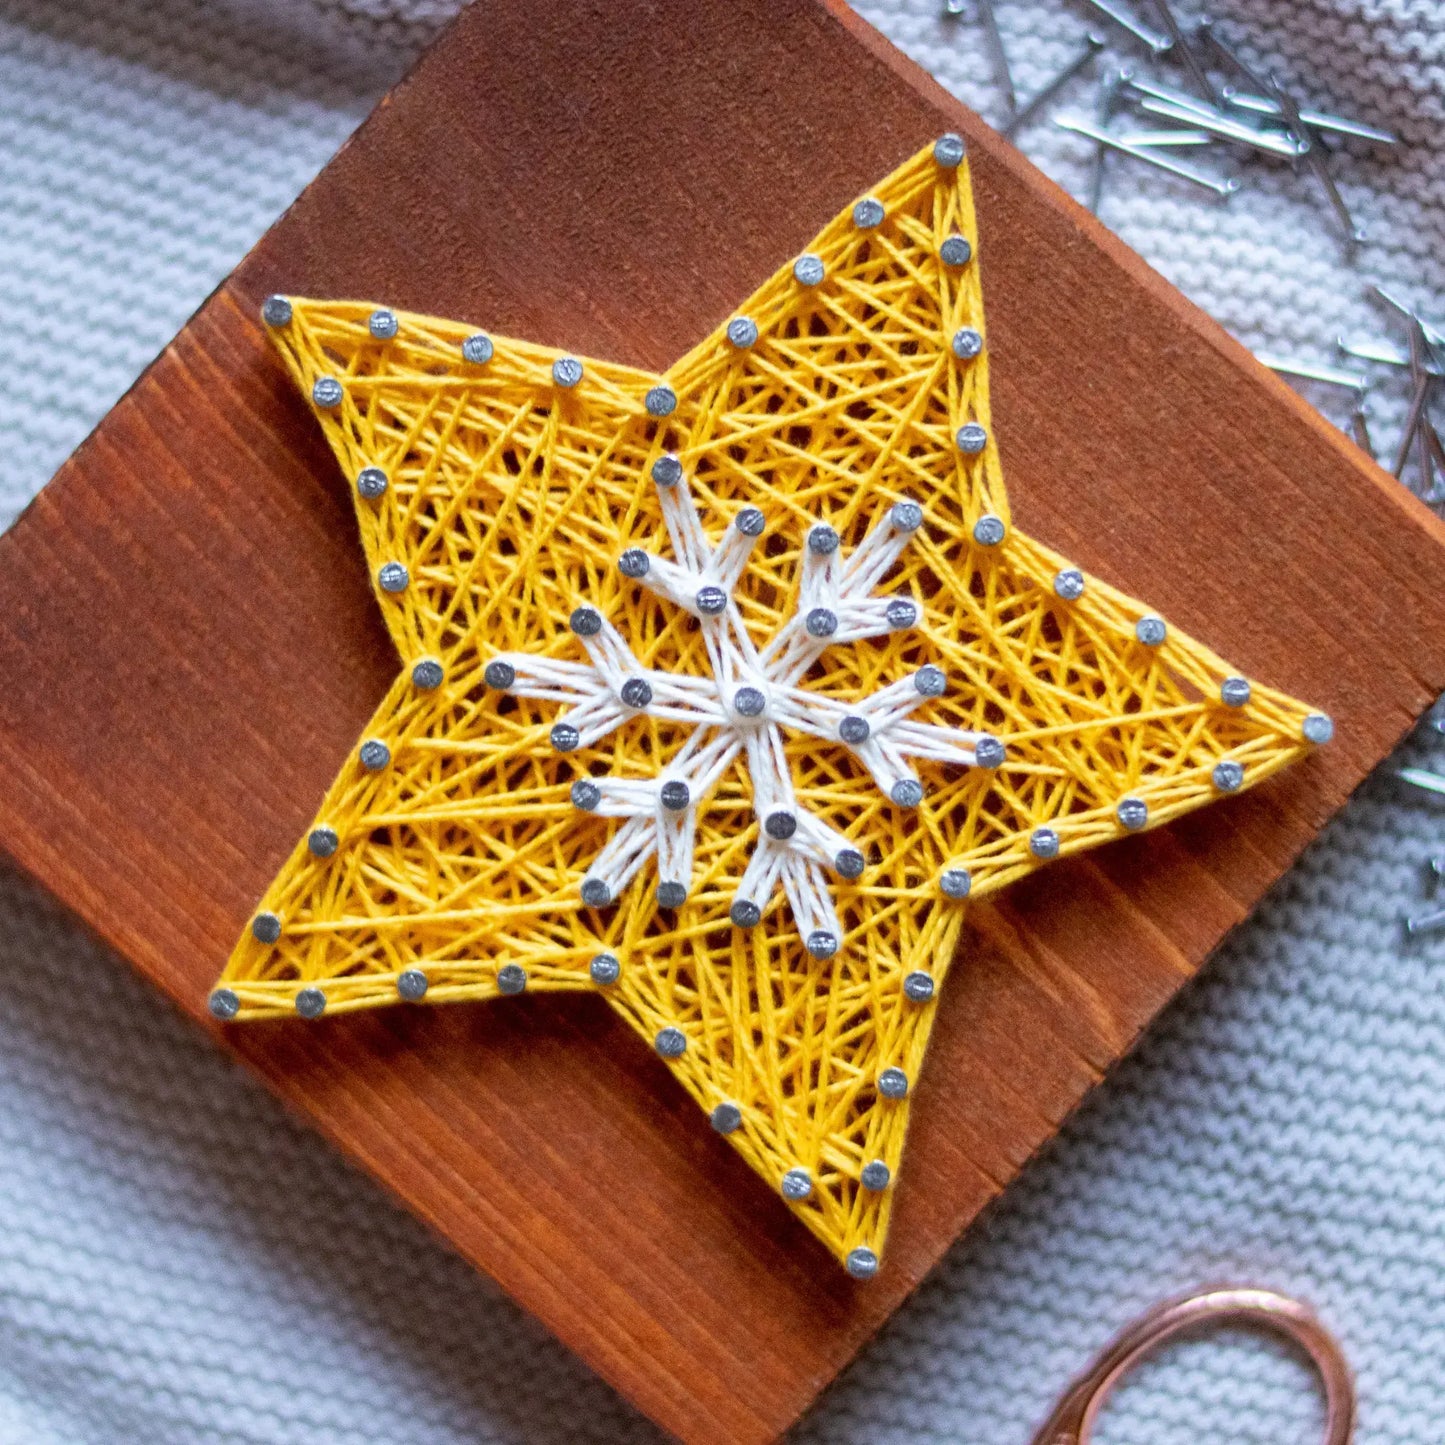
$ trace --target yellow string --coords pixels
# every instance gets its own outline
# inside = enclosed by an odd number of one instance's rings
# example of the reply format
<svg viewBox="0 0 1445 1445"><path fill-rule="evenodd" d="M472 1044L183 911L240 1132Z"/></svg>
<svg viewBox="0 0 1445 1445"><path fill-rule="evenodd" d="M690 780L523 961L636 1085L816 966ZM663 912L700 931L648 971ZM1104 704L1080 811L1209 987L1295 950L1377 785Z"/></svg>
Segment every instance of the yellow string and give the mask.
<svg viewBox="0 0 1445 1445"><path fill-rule="evenodd" d="M371 772L352 754L315 815L339 845L321 857L302 839L259 905L281 928L274 944L246 932L224 971L222 1001L244 1019L292 1013L302 989L331 1012L395 1003L406 970L426 975L425 1003L493 998L503 968L520 965L530 990L597 990L650 1042L673 1026L687 1043L669 1066L705 1110L736 1103L742 1123L729 1139L775 1189L789 1170L807 1169L813 1192L789 1206L840 1260L881 1253L893 1190L862 1187L864 1167L879 1160L896 1182L909 1104L878 1093L879 1071L894 1066L917 1081L935 1005L910 999L902 980L916 970L944 983L966 906L939 893L940 871L967 868L976 899L1043 865L1029 843L1039 827L1054 829L1062 857L1121 836L1120 800L1141 800L1153 827L1217 797L1215 765L1232 759L1252 786L1302 754L1307 708L1255 681L1245 706L1220 701L1228 665L1174 628L1157 648L1135 636L1146 608L1091 576L1077 601L1055 595L1062 558L1011 528L996 547L974 542L978 519L1009 516L988 409L988 353L961 362L950 346L959 327L984 328L978 264L946 265L939 249L953 235L979 246L966 165L940 166L926 149L875 190L886 219L871 229L843 213L812 244L827 274L810 288L786 265L740 308L759 328L756 345L739 350L720 328L665 374L680 401L665 420L648 415L643 398L659 377L590 358L574 390L553 384L554 351L503 337L483 365L463 359L469 326L402 313L394 339L371 335L373 305L297 300L273 339L306 395L327 375L341 381L341 404L316 412L349 480L377 466L389 482L380 499L356 499L361 538L373 578L387 561L407 567L406 588L375 593L403 667L364 734L389 748L389 764ZM657 909L648 869L605 911L582 906L577 885L617 823L576 810L568 788L585 774L651 778L688 738L688 728L640 715L591 748L563 756L548 741L560 707L485 687L482 668L500 651L584 660L566 619L579 602L598 607L648 668L710 675L697 623L617 571L624 547L671 555L649 466L665 449L679 453L702 519L714 541L741 505L761 507L768 527L736 592L746 625L760 647L792 613L807 527L830 521L851 550L895 499L920 501L927 517L884 589L917 601L919 627L825 652L805 686L853 702L929 663L944 669L950 689L914 715L924 722L997 734L1009 749L998 771L920 762L926 797L916 810L895 807L844 747L799 735L785 745L799 802L844 833L870 862L859 881L831 880L845 942L826 962L805 952L781 896L751 932L729 926L728 907L757 837L748 772L740 758L699 810L693 891L675 914ZM955 433L967 421L990 430L980 455L960 452ZM588 965L605 950L621 964L615 983L594 983ZM441 662L441 686L417 687L413 664Z"/></svg>

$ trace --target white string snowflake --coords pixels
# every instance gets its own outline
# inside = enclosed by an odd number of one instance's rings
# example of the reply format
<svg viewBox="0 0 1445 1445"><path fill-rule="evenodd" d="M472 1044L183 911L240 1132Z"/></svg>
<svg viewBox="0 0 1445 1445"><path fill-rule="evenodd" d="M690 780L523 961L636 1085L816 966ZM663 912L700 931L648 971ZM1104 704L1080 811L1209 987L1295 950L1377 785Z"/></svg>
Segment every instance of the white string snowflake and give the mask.
<svg viewBox="0 0 1445 1445"><path fill-rule="evenodd" d="M1005 746L993 735L916 722L911 715L920 705L946 691L946 675L932 664L852 704L798 685L825 649L913 627L919 612L912 599L873 594L924 520L921 508L911 500L895 503L846 559L836 530L821 521L808 530L797 607L760 652L745 628L733 594L766 521L757 507L741 508L715 547L707 539L676 455L666 454L651 467L675 561L630 548L617 558L620 571L699 620L712 676L677 675L642 666L617 630L592 606L580 605L569 621L587 656L585 664L513 652L497 656L484 669L487 685L524 697L566 703L551 731L552 746L565 753L592 745L641 713L695 729L659 775L649 779L583 778L572 784L572 803L586 812L626 820L592 862L580 886L587 905L608 906L655 854L657 861L657 903L669 910L681 906L690 892L697 813L738 755L745 755L760 834L730 908L731 921L739 928L756 927L780 884L809 953L827 959L839 949L842 936L827 874L857 879L866 869L865 856L837 829L798 803L782 742L786 730L847 747L896 806L916 808L925 791L909 759L995 768L1005 760ZM944 877L943 889L956 898L967 891L966 874Z"/></svg>

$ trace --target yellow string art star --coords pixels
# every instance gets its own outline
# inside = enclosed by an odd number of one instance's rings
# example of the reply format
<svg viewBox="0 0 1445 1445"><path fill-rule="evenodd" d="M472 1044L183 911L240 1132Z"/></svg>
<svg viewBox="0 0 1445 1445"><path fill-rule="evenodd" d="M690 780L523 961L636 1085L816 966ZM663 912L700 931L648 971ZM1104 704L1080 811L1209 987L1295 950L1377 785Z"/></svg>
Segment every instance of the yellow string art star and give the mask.
<svg viewBox="0 0 1445 1445"><path fill-rule="evenodd" d="M988 365L971 190L961 141L944 136L831 223L718 330L661 376L366 304L271 297L263 317L355 489L360 536L401 671L230 958L210 1006L224 1020L490 998L530 990L597 991L638 1031L748 1162L857 1278L877 1271L915 1083L967 906L1036 868L1256 784L1330 736L1329 718L1234 671L1200 643L1012 528L988 408Z"/></svg>

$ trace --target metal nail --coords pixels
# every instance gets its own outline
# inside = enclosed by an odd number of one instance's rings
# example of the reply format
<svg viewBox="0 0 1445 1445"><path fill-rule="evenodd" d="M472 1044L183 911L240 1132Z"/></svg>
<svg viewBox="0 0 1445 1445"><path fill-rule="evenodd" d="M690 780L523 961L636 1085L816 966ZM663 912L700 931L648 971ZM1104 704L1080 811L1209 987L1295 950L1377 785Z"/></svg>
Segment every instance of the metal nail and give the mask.
<svg viewBox="0 0 1445 1445"><path fill-rule="evenodd" d="M1360 374L1319 365L1300 362L1266 353L1256 352L1256 359L1273 371L1347 388L1360 392L1366 391L1369 379Z"/></svg>
<svg viewBox="0 0 1445 1445"><path fill-rule="evenodd" d="M1161 34L1140 22L1122 8L1106 0L1084 0L1090 7L1144 45L1158 58L1172 48L1173 41L1166 35Z"/></svg>
<svg viewBox="0 0 1445 1445"><path fill-rule="evenodd" d="M1062 89L1088 66L1105 46L1104 40L1096 34L1089 32L1083 49L1029 99L1016 113L1003 129L1003 133L1011 139L1047 104L1055 98Z"/></svg>
<svg viewBox="0 0 1445 1445"><path fill-rule="evenodd" d="M1405 930L1411 935L1437 931L1445 927L1445 907L1424 914L1405 918Z"/></svg>
<svg viewBox="0 0 1445 1445"><path fill-rule="evenodd" d="M1350 432L1354 441L1372 460L1376 460L1376 451L1368 428L1367 409L1363 391L1358 394L1350 419Z"/></svg>
<svg viewBox="0 0 1445 1445"><path fill-rule="evenodd" d="M1303 121L1298 107L1293 99L1271 75L1265 77L1266 85L1271 95L1279 104L1290 131L1299 144L1299 151L1323 188L1330 205L1344 231L1348 246L1352 248L1366 238L1364 229L1356 225L1330 173L1323 151Z"/></svg>
<svg viewBox="0 0 1445 1445"><path fill-rule="evenodd" d="M1195 24L1194 41L1211 49L1225 69L1231 70L1259 90L1265 89L1264 82L1236 51L1219 37L1210 18L1204 16ZM1227 101L1239 93L1233 87L1226 85L1222 90L1222 94Z"/></svg>
<svg viewBox="0 0 1445 1445"><path fill-rule="evenodd" d="M1148 114L1177 121L1187 126L1208 132L1222 139L1243 145L1267 155L1292 162L1302 153L1300 143L1276 132L1265 132L1216 114L1206 114L1202 108L1187 107L1168 100L1146 95L1137 101L1139 109Z"/></svg>
<svg viewBox="0 0 1445 1445"><path fill-rule="evenodd" d="M1221 180L1147 150L1121 143L1117 138L1095 126L1074 118L1056 117L1054 123L1060 127L1088 137L1100 144L1211 191L1222 199L1226 199L1240 188L1240 182L1234 178Z"/></svg>
<svg viewBox="0 0 1445 1445"><path fill-rule="evenodd" d="M1216 137L1202 130L1169 129L1120 132L1116 137L1121 143L1134 147L1190 148L1215 144Z"/></svg>
<svg viewBox="0 0 1445 1445"><path fill-rule="evenodd" d="M1421 432L1431 458L1434 471L1441 479L1445 481L1445 448L1427 411L1421 420ZM1432 482L1424 495L1424 500L1433 504L1443 500Z"/></svg>
<svg viewBox="0 0 1445 1445"><path fill-rule="evenodd" d="M997 76L1002 86L1010 115L1016 114L1018 109L1017 93L992 0L978 0L978 13L983 26L987 43L991 53Z"/></svg>
<svg viewBox="0 0 1445 1445"><path fill-rule="evenodd" d="M1167 0L1152 0L1172 41L1172 53L1181 60L1203 98L1213 104L1219 100L1214 87L1198 58L1189 44Z"/></svg>
<svg viewBox="0 0 1445 1445"><path fill-rule="evenodd" d="M1218 107L1211 102L1206 102L1191 94L1149 79L1142 78L1131 72L1127 77L1127 88L1139 96L1147 96L1176 105L1199 115L1217 118L1220 114Z"/></svg>
<svg viewBox="0 0 1445 1445"><path fill-rule="evenodd" d="M1095 107L1095 118L1100 128L1106 128L1121 103L1123 88L1134 74L1129 67L1119 67L1110 72L1101 83ZM1087 203L1088 209L1097 216L1101 203L1109 146L1096 141L1091 169Z"/></svg>
<svg viewBox="0 0 1445 1445"><path fill-rule="evenodd" d="M1383 285L1377 282L1371 285L1372 293L1410 321L1418 321L1432 350L1445 347L1445 335L1425 323L1416 310L1390 291ZM1431 358L1433 364L1438 368L1442 362L1438 355Z"/></svg>
<svg viewBox="0 0 1445 1445"><path fill-rule="evenodd" d="M1422 370L1415 382L1402 434L1391 471L1396 480L1402 479L1412 445L1422 418L1432 378Z"/></svg>
<svg viewBox="0 0 1445 1445"><path fill-rule="evenodd" d="M1366 140L1388 145L1398 144L1398 137L1387 131L1325 112L1300 108L1300 119L1312 130ZM1277 102L1267 96L1226 90L1227 105L1258 115L1279 118L1282 112Z"/></svg>
<svg viewBox="0 0 1445 1445"><path fill-rule="evenodd" d="M1401 780L1421 789L1445 796L1445 775L1424 769L1411 767L1397 769L1397 775Z"/></svg>
<svg viewBox="0 0 1445 1445"><path fill-rule="evenodd" d="M1404 369L1410 365L1408 351L1386 341L1369 338L1348 338L1339 335L1336 345L1344 355Z"/></svg>

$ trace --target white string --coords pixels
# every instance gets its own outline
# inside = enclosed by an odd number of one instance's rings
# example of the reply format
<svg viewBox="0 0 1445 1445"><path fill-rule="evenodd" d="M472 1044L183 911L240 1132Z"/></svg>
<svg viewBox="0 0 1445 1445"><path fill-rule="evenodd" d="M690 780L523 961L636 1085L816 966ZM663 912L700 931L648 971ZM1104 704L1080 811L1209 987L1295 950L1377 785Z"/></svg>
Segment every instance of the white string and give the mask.
<svg viewBox="0 0 1445 1445"><path fill-rule="evenodd" d="M796 609L759 653L744 625L733 594L762 527L757 509L744 509L714 546L708 539L686 481L657 486L673 559L629 550L623 570L657 596L698 619L707 647L712 676L673 675L644 668L611 623L584 603L572 619L588 663L504 654L516 677L507 689L521 696L565 703L552 735L575 727L578 748L600 740L629 718L645 714L697 729L657 777L649 779L594 778L582 802L599 815L625 820L590 866L582 889L611 902L650 860L656 857L660 902L669 886L678 899L691 887L697 813L740 754L745 757L760 834L733 900L734 923L754 925L782 887L798 931L816 956L829 956L843 941L828 874L854 879L863 868L862 855L842 832L798 804L784 746L784 731L811 736L848 749L896 806L916 805L922 786L909 760L922 759L961 766L997 766L1004 752L993 735L914 721L911 714L943 690L945 678L930 666L852 703L798 686L824 650L915 626L920 612L912 598L873 595L922 524L922 510L908 501L894 505L847 557L834 530L818 523L804 541Z"/></svg>

